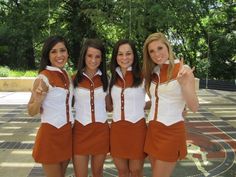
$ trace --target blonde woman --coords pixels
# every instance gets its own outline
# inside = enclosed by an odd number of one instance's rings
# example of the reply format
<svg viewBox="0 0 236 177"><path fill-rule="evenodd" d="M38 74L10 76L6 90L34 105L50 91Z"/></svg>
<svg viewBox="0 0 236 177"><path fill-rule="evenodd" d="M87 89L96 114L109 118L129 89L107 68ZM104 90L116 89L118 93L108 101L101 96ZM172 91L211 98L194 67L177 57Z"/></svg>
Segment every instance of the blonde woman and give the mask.
<svg viewBox="0 0 236 177"><path fill-rule="evenodd" d="M197 96L195 90L195 81L193 73L193 69L186 65L183 65L183 59L181 60L176 59L169 42L163 33L153 33L145 40L143 51L143 69L145 81L145 89L151 99L151 107L149 115L149 123L144 150L149 156L152 168L152 177L167 177L171 176L177 161L184 158L187 154L186 139L186 133L184 119L182 115L185 105L193 112L197 111L199 105Z"/></svg>

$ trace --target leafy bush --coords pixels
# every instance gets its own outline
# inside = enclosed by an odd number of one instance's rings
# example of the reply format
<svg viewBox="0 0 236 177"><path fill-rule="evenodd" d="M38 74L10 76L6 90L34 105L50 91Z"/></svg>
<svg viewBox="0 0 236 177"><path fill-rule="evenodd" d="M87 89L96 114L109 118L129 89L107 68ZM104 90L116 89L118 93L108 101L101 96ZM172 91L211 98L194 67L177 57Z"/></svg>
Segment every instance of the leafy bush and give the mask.
<svg viewBox="0 0 236 177"><path fill-rule="evenodd" d="M33 77L37 76L37 74L38 72L34 70L30 70L26 71L22 70L10 70L9 76L14 77Z"/></svg>
<svg viewBox="0 0 236 177"><path fill-rule="evenodd" d="M26 71L24 75L26 77L36 77L38 73L37 71L29 70L30 71Z"/></svg>
<svg viewBox="0 0 236 177"><path fill-rule="evenodd" d="M0 77L36 77L38 73L38 71L34 70L22 71L24 70L10 70L10 68L6 66L0 66Z"/></svg>
<svg viewBox="0 0 236 177"><path fill-rule="evenodd" d="M24 76L25 71L15 70L10 70L9 76L12 77L20 77Z"/></svg>
<svg viewBox="0 0 236 177"><path fill-rule="evenodd" d="M5 66L0 66L0 77L8 77L10 72L10 71L9 67Z"/></svg>

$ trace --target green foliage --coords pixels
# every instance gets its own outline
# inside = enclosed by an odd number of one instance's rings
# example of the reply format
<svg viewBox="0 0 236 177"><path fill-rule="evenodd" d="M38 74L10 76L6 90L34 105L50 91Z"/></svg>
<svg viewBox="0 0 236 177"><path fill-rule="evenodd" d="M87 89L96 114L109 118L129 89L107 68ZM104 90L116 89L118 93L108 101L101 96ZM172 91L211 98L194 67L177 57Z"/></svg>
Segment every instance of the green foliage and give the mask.
<svg viewBox="0 0 236 177"><path fill-rule="evenodd" d="M183 55L185 62L192 67L196 66L196 75L201 78L207 75L211 78L233 80L235 79L236 38L235 31L235 23L236 5L233 0L203 0L199 1L187 0L163 1L141 0L132 1L96 0L83 1L67 0L36 0L32 1L24 0L19 1L0 1L0 61L1 65L5 65L18 70L30 70L38 68L43 41L50 35L58 34L65 36L69 42L71 63L66 68L72 73L76 65L82 43L87 38L99 38L103 40L106 46L108 59L110 58L113 45L118 39L125 38L133 39L136 43L140 55L142 55L142 49L145 38L151 33L159 31L164 32L172 42L175 53Z"/></svg>
<svg viewBox="0 0 236 177"><path fill-rule="evenodd" d="M5 66L0 66L0 77L8 77L10 72L10 71L9 67Z"/></svg>
<svg viewBox="0 0 236 177"><path fill-rule="evenodd" d="M38 73L38 71L34 70L10 70L9 75L11 77L36 77Z"/></svg>
<svg viewBox="0 0 236 177"><path fill-rule="evenodd" d="M24 74L24 77L36 77L38 73L38 71L30 70L28 72L27 70Z"/></svg>

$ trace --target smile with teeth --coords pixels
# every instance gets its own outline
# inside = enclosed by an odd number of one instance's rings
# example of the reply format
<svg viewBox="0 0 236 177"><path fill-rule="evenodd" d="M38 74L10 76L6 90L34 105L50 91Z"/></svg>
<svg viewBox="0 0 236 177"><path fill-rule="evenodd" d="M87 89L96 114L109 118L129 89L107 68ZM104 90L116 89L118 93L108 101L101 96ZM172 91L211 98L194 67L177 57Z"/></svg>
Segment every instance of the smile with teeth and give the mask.
<svg viewBox="0 0 236 177"><path fill-rule="evenodd" d="M123 64L129 64L131 62L127 61L125 62L120 62Z"/></svg>
<svg viewBox="0 0 236 177"><path fill-rule="evenodd" d="M63 63L65 61L63 59L59 59L55 61L58 63Z"/></svg>

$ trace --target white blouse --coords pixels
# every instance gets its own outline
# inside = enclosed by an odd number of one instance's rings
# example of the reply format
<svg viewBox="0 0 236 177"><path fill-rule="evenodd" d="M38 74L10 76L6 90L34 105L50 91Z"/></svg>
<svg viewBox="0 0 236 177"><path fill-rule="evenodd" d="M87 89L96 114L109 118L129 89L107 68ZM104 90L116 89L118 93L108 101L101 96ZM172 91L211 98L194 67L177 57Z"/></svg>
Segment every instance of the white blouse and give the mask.
<svg viewBox="0 0 236 177"><path fill-rule="evenodd" d="M116 122L120 120L121 120L122 114L122 109L124 112L124 118L125 120L130 122L135 123L141 119L145 116L144 110L145 104L145 93L144 84L139 85L141 86L135 87L126 87L128 88L123 87L123 88L119 86L114 84L111 90L111 94L113 103L113 121ZM117 66L116 71L122 79L124 84L123 85L125 86L127 81L124 80L122 73L119 67L118 68ZM131 70L131 68L128 69Z"/></svg>
<svg viewBox="0 0 236 177"><path fill-rule="evenodd" d="M38 78L43 79L44 83L45 82L49 89L45 98L42 104L43 111L41 114L41 122L44 123L48 123L56 127L56 128L60 128L61 127L67 123L67 110L69 113L69 121L73 123L72 108L72 104L71 106L72 100L72 84L70 81L70 88L69 90L59 87L54 87L50 85L48 79L45 75L39 73ZM46 70L62 72L59 68L48 66L47 66ZM66 105L67 95L69 92L68 106L69 104L69 110L66 109Z"/></svg>
<svg viewBox="0 0 236 177"><path fill-rule="evenodd" d="M105 123L107 120L107 116L105 98L107 94L108 93L104 92L102 84L100 86L96 85L95 85L94 81L89 78L85 73L83 73L86 79L88 79L90 83L90 88L87 88L83 87L83 84L79 84L79 86L74 89L74 93L75 103L74 107L75 109L75 119L83 125L87 125L93 122L93 116L94 118L94 122L98 122ZM102 74L100 70L98 70L94 77L97 75L101 75Z"/></svg>

